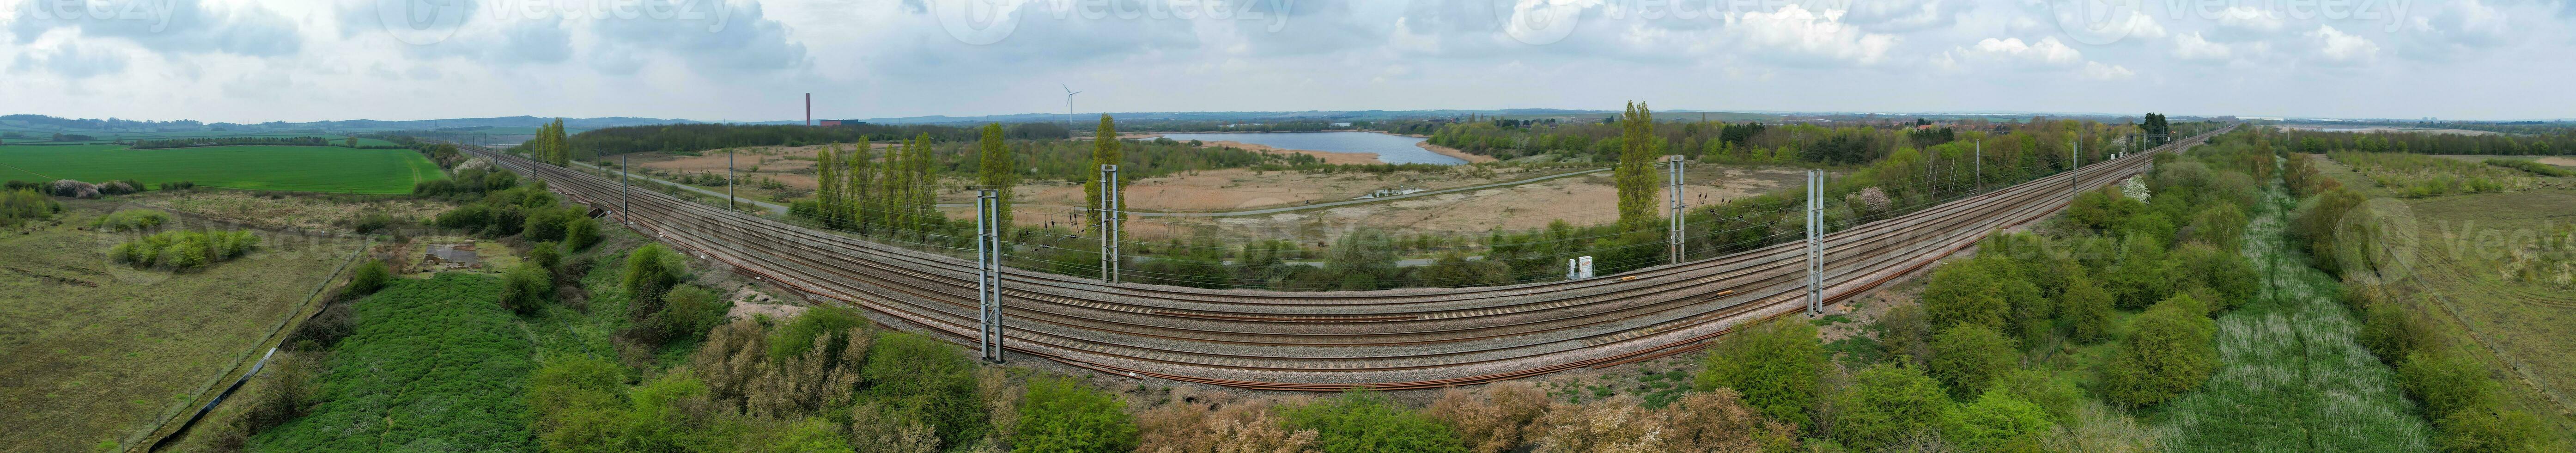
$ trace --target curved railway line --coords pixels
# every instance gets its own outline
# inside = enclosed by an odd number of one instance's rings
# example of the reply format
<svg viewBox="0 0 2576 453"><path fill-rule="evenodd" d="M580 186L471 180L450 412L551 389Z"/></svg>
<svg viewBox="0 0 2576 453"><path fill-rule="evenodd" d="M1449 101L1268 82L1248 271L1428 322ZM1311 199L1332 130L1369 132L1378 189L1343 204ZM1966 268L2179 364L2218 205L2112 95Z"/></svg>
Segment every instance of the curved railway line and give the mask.
<svg viewBox="0 0 2576 453"><path fill-rule="evenodd" d="M1805 244L1787 243L1711 259L1632 271L1623 277L1491 287L1324 292L1217 290L1142 284L1108 284L1075 277L1006 268L1003 280L1006 350L1117 375L1160 378L1259 390L1324 391L1364 387L1389 390L1445 387L1519 378L1579 368L1612 366L1685 352L1744 323L1803 309ZM631 191L633 227L679 249L834 304L861 310L879 323L969 343L975 336L977 309L974 262L812 229L685 200L655 191ZM2080 181L2061 173L1827 235L1827 301L1858 295L1972 244L1990 232L2042 218L2072 200L2075 187L2099 187L2142 172L2155 153L2192 146L2225 129L2083 168ZM547 181L551 189L592 206L621 206L621 188L615 180L475 146L459 145L510 170Z"/></svg>

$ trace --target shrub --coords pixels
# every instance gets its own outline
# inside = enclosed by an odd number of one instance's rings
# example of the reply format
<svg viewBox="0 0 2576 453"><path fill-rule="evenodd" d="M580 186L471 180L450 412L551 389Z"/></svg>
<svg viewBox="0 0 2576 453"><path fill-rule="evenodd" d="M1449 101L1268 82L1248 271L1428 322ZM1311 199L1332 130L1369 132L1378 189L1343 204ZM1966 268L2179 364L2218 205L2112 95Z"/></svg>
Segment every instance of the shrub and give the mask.
<svg viewBox="0 0 2576 453"><path fill-rule="evenodd" d="M2038 405L2020 398L2001 389L1985 391L1973 402L1960 406L1946 437L1959 451L1978 452L2036 452L2047 451L2041 446L2044 438L2055 426L2050 414Z"/></svg>
<svg viewBox="0 0 2576 453"><path fill-rule="evenodd" d="M691 285L681 285L663 295L665 310L659 318L665 323L664 328L670 338L683 338L698 335L721 323L730 307L730 301L722 299L707 289ZM828 308L817 308L817 310L828 310Z"/></svg>
<svg viewBox="0 0 2576 453"><path fill-rule="evenodd" d="M242 256L255 247L259 240L256 235L246 230L227 232L170 231L147 236L113 246L107 254L111 260L139 267L160 267L181 270L187 270Z"/></svg>
<svg viewBox="0 0 2576 453"><path fill-rule="evenodd" d="M685 265L681 256L657 243L644 245L630 252L627 260L625 272L621 281L633 300L658 300L661 293L680 282L686 273ZM660 307L652 306L644 314L658 312ZM655 304L636 304L637 308Z"/></svg>
<svg viewBox="0 0 2576 453"><path fill-rule="evenodd" d="M1549 402L1544 392L1530 383L1519 381L1506 381L1486 385L1480 395L1455 388L1446 391L1425 410L1426 415L1451 427L1470 451L1480 453L1501 453L1522 445L1527 438L1545 431L1542 426L1533 426L1549 409Z"/></svg>
<svg viewBox="0 0 2576 453"><path fill-rule="evenodd" d="M2012 342L1998 333L1980 326L1963 324L1946 329L1936 336L1932 345L1934 353L1929 365L1931 375L1948 385L1952 395L1963 397L1985 392L1997 378L2018 368L2020 357Z"/></svg>
<svg viewBox="0 0 2576 453"><path fill-rule="evenodd" d="M1808 424L1807 408L1813 405L1819 391L1819 378L1824 369L1826 356L1817 339L1817 329L1811 324L1798 319L1784 318L1762 323L1723 339L1714 345L1704 364L1705 371L1696 378L1695 387L1705 392L1729 387L1742 396L1745 403L1769 417L1796 425Z"/></svg>
<svg viewBox="0 0 2576 453"><path fill-rule="evenodd" d="M1904 361L1919 365L1930 358L1932 351L1930 346L1933 333L1928 319L1920 305L1902 305L1888 309L1872 326L1888 354L1904 356Z"/></svg>
<svg viewBox="0 0 2576 453"><path fill-rule="evenodd" d="M1377 393L1365 390L1356 390L1343 393L1340 397L1291 408L1285 412L1288 426L1293 429L1317 431L1316 450L1325 453L1403 452L1465 452L1461 442L1449 428L1425 416L1413 412Z"/></svg>
<svg viewBox="0 0 2576 453"><path fill-rule="evenodd" d="M2260 277L2254 268L2242 255L2231 253L2209 245L2195 243L2184 245L2174 250L2169 263L2179 271L2173 274L2188 280L2184 285L2197 284L2215 291L2217 297L2202 301L2208 303L2214 312L2223 312L2237 305L2238 301L2250 300L2258 294Z"/></svg>
<svg viewBox="0 0 2576 453"><path fill-rule="evenodd" d="M2380 302L2366 304L2363 323L2355 339L2384 362L2395 364L2405 359L2433 336L2431 326L2423 319L2411 315L2394 303Z"/></svg>
<svg viewBox="0 0 2576 453"><path fill-rule="evenodd" d="M2223 204L2204 209L2192 217L2190 240L2215 246L2231 253L2240 249L2248 220L2244 210L2234 205Z"/></svg>
<svg viewBox="0 0 2576 453"><path fill-rule="evenodd" d="M818 307L807 310L788 323L775 329L769 334L767 353L772 360L780 360L805 354L814 343L816 337L828 335L848 335L851 329L864 327L863 321L842 311L825 307ZM839 351L831 351L826 355L839 356ZM840 341L831 341L834 345Z"/></svg>
<svg viewBox="0 0 2576 453"><path fill-rule="evenodd" d="M195 184L191 181L174 181L172 182L166 182L159 184L160 190L167 191L187 190L195 188Z"/></svg>
<svg viewBox="0 0 2576 453"><path fill-rule="evenodd" d="M552 294L552 277L544 268L533 262L524 262L503 272L503 281L499 301L500 305L521 315L535 314Z"/></svg>
<svg viewBox="0 0 2576 453"><path fill-rule="evenodd" d="M1876 451L1910 437L1937 434L1952 403L1943 393L1938 383L1913 367L1881 363L1854 376L1852 383L1833 397L1831 438L1856 451Z"/></svg>
<svg viewBox="0 0 2576 453"><path fill-rule="evenodd" d="M2131 234L2121 241L2117 264L2106 272L2107 282L2118 306L2124 308L2143 308L2162 300L2171 295L2177 281L2175 267L2167 257L2165 245L2157 237L2141 234Z"/></svg>
<svg viewBox="0 0 2576 453"><path fill-rule="evenodd" d="M2411 353L2398 369L2399 384L2408 393L2423 402L2428 418L2440 420L2460 411L2496 407L2502 390L2501 385L2489 377L2488 369L2470 354L2443 349L2425 349Z"/></svg>
<svg viewBox="0 0 2576 453"><path fill-rule="evenodd" d="M532 245L525 257L524 262L549 270L561 269L563 253L557 242L541 242Z"/></svg>
<svg viewBox="0 0 2576 453"><path fill-rule="evenodd" d="M2084 393L2071 378L2055 372L2023 369L2004 372L1992 386L1991 390L2006 392L2022 400L2036 404L2047 412L2052 419L2063 422L2076 419L2078 411L2086 404L2097 404Z"/></svg>
<svg viewBox="0 0 2576 453"><path fill-rule="evenodd" d="M49 218L62 210L61 204L53 201L35 190L26 188L12 188L0 194L0 226L11 226L25 221Z"/></svg>
<svg viewBox="0 0 2576 453"><path fill-rule="evenodd" d="M1968 324L1982 326L1992 330L2001 331L2007 327L2011 318L2011 306L2004 293L2004 279L2009 277L1995 275L1993 267L1982 264L1990 260L1970 260L1969 262L1940 267L1934 274L1921 296L1922 305L1933 329L1945 329L1953 325Z"/></svg>
<svg viewBox="0 0 2576 453"><path fill-rule="evenodd" d="M1064 378L1031 379L1019 409L1020 414L1016 430L1011 437L1012 448L1029 451L1109 453L1134 451L1138 444L1138 430L1133 418L1124 411L1125 405L1115 397Z"/></svg>
<svg viewBox="0 0 2576 453"><path fill-rule="evenodd" d="M295 331L285 343L302 350L317 351L330 347L354 332L356 326L355 311L346 303L334 303L328 305L313 317L298 325Z"/></svg>
<svg viewBox="0 0 2576 453"><path fill-rule="evenodd" d="M966 445L983 437L990 427L979 396L973 364L958 347L930 338L912 334L891 332L880 334L868 353L866 362L861 369L861 377L867 383L869 395L897 413L917 417L930 427L940 438L944 449Z"/></svg>
<svg viewBox="0 0 2576 453"><path fill-rule="evenodd" d="M527 215L521 233L527 240L537 242L558 242L566 240L570 226L577 218L587 218L582 210L567 207L554 209L531 209Z"/></svg>
<svg viewBox="0 0 2576 453"><path fill-rule="evenodd" d="M96 198L101 194L95 185L75 180L64 179L55 181L50 186L48 194L55 196L71 198Z"/></svg>
<svg viewBox="0 0 2576 453"><path fill-rule="evenodd" d="M354 299L368 295L380 290L390 283L393 277L388 264L381 260L368 260L352 269L349 283L340 292L342 300Z"/></svg>
<svg viewBox="0 0 2576 453"><path fill-rule="evenodd" d="M2156 305L2134 320L2135 332L2125 339L2116 355L2104 365L2102 380L2107 399L2127 405L2150 405L2160 403L2197 387L2207 381L2216 366L2216 351L2212 343L2215 327L2204 305L2189 296L2177 296Z"/></svg>
<svg viewBox="0 0 2576 453"><path fill-rule="evenodd" d="M2441 430L2434 442L2444 451L2456 453L2531 453L2567 451L2561 434L2552 432L2541 419L2527 412L2481 407L2458 411L2437 420Z"/></svg>
<svg viewBox="0 0 2576 453"><path fill-rule="evenodd" d="M585 250L598 243L602 240L599 224L597 219L586 216L582 216L574 219L566 225L566 234L564 240L564 245L568 252L577 252Z"/></svg>

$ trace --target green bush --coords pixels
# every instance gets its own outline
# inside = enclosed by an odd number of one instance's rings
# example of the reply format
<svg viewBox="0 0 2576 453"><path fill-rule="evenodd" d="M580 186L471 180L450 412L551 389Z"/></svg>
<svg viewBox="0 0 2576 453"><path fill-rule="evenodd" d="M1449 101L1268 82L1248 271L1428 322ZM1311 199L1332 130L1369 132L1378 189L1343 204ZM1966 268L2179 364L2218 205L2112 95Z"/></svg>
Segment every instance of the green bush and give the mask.
<svg viewBox="0 0 2576 453"><path fill-rule="evenodd" d="M563 244L567 252L577 252L585 250L602 241L602 235L598 220L587 216L583 216L574 219L566 225L566 232Z"/></svg>
<svg viewBox="0 0 2576 453"><path fill-rule="evenodd" d="M183 270L193 269L243 256L260 242L258 236L246 230L228 232L170 231L147 236L113 246L107 254L112 260L140 267L159 267Z"/></svg>
<svg viewBox="0 0 2576 453"><path fill-rule="evenodd" d="M2212 343L2215 327L2204 305L2189 296L2177 296L2155 305L2133 321L2134 333L2125 339L2115 356L2103 366L2102 380L2106 399L2133 406L2158 404L2195 388L2206 382L2217 365L2216 350Z"/></svg>
<svg viewBox="0 0 2576 453"><path fill-rule="evenodd" d="M2399 385L2408 393L2423 402L2428 418L2439 420L2461 411L2496 407L2500 400L2502 386L2489 376L2488 369L2470 353L2437 348L2428 348L2411 353L2398 368Z"/></svg>
<svg viewBox="0 0 2576 453"><path fill-rule="evenodd" d="M1943 266L1936 270L1921 297L1921 302L1933 328L1937 330L1963 324L1976 325L1999 331L2006 329L2012 318L2012 307L2005 293L2006 280L2011 279L2011 275L1996 275L1995 267L1985 264L1996 261L1990 258Z"/></svg>
<svg viewBox="0 0 2576 453"><path fill-rule="evenodd" d="M1982 326L1962 324L1941 331L1933 340L1933 353L1929 365L1930 374L1947 385L1953 396L1965 397L1985 392L1998 377L2019 368L2020 355L2012 341L1993 331Z"/></svg>
<svg viewBox="0 0 2576 453"><path fill-rule="evenodd" d="M1973 452L2044 452L2043 441L2056 424L2049 413L2037 404L2022 399L2001 389L1985 391L1972 402L1959 407L1946 437L1958 451Z"/></svg>
<svg viewBox="0 0 2576 453"><path fill-rule="evenodd" d="M2441 428L2434 442L2445 452L2456 453L2534 453L2567 451L2563 434L2552 432L2540 418L2523 411L2479 407L2458 411L2436 421Z"/></svg>
<svg viewBox="0 0 2576 453"><path fill-rule="evenodd" d="M585 212L577 208L532 209L526 217L521 233L525 239L534 242L561 242L566 240L571 225L575 219L586 218Z"/></svg>
<svg viewBox="0 0 2576 453"><path fill-rule="evenodd" d="M929 425L940 438L944 449L966 445L981 439L990 428L984 405L979 397L975 366L960 348L938 340L910 333L888 332L880 334L868 352L866 362L861 369L861 378L869 387L867 391L871 399L885 404L896 413L907 414Z"/></svg>
<svg viewBox="0 0 2576 453"><path fill-rule="evenodd" d="M1138 429L1132 416L1125 412L1123 403L1114 396L1090 388L1072 380L1060 378L1046 379L1031 379L1019 410L1020 416L1010 444L1017 450L1031 451L1085 453L1109 453L1134 451L1139 445Z"/></svg>
<svg viewBox="0 0 2576 453"><path fill-rule="evenodd" d="M13 226L23 222L49 218L63 209L61 204L30 188L12 188L0 194L0 226Z"/></svg>
<svg viewBox="0 0 2576 453"><path fill-rule="evenodd" d="M2131 309L2144 308L2172 295L2178 280L2174 266L2168 258L2165 245L2158 237L2141 234L2129 234L2120 243L2117 264L2105 272L2107 287L2112 293L2118 307Z"/></svg>
<svg viewBox="0 0 2576 453"><path fill-rule="evenodd" d="M523 261L551 271L561 268L564 252L557 242L540 242L531 246Z"/></svg>
<svg viewBox="0 0 2576 453"><path fill-rule="evenodd" d="M827 307L814 307L806 310L793 320L771 332L767 342L770 360L781 361L804 355L813 345L817 336L832 335L836 337L825 343L829 348L841 348L847 343L847 339L837 337L849 333L851 329L864 326L864 321L845 312ZM838 357L842 355L840 350L826 351L825 357Z"/></svg>
<svg viewBox="0 0 2576 453"><path fill-rule="evenodd" d="M1938 383L1913 367L1881 363L1853 376L1853 382L1832 398L1833 416L1831 438L1856 451L1878 451L1904 438L1940 432L1953 403L1943 392Z"/></svg>
<svg viewBox="0 0 2576 453"><path fill-rule="evenodd" d="M660 317L669 338L683 338L702 334L722 322L731 304L707 289L692 285L681 285L663 295L665 311Z"/></svg>
<svg viewBox="0 0 2576 453"><path fill-rule="evenodd" d="M503 282L499 296L499 305L521 315L528 315L536 313L552 295L552 277L544 268L533 262L523 262L510 268L503 273Z"/></svg>
<svg viewBox="0 0 2576 453"><path fill-rule="evenodd" d="M2409 314L2395 303L2380 302L2365 304L2363 324L2355 339L2384 362L2395 364L2405 359L2427 341L2433 334L2432 327L2424 320Z"/></svg>
<svg viewBox="0 0 2576 453"><path fill-rule="evenodd" d="M683 257L656 242L636 248L629 254L622 282L633 300L659 300L661 294L680 282L687 273ZM658 304L636 304L637 307L644 307L643 316L660 311Z"/></svg>
<svg viewBox="0 0 2576 453"><path fill-rule="evenodd" d="M1444 424L1408 409L1376 392L1357 390L1344 393L1339 397L1290 408L1285 413L1287 425L1294 430L1312 430L1317 433L1314 446L1323 453L1362 453L1391 452L1466 453L1463 442Z"/></svg>
<svg viewBox="0 0 2576 453"><path fill-rule="evenodd" d="M2178 270L2173 275L2187 279L2181 285L2198 285L2217 291L2214 300L2205 300L2214 312L2223 312L2236 306L2240 301L2250 300L2258 294L2260 275L2242 255L2228 252L2210 245L2193 243L2183 245L2173 251L2168 262Z"/></svg>
<svg viewBox="0 0 2576 453"><path fill-rule="evenodd" d="M1746 405L1758 409L1766 416L1796 425L1809 425L1807 410L1817 399L1821 375L1826 364L1826 355L1818 341L1816 327L1802 320L1783 318L1759 324L1721 339L1713 346L1704 364L1705 371L1697 376L1693 386L1702 391L1730 388L1736 390Z"/></svg>
<svg viewBox="0 0 2576 453"><path fill-rule="evenodd" d="M369 260L358 265L352 270L349 282L341 291L341 299L346 300L354 299L375 293L385 287L393 278L388 264L381 260Z"/></svg>

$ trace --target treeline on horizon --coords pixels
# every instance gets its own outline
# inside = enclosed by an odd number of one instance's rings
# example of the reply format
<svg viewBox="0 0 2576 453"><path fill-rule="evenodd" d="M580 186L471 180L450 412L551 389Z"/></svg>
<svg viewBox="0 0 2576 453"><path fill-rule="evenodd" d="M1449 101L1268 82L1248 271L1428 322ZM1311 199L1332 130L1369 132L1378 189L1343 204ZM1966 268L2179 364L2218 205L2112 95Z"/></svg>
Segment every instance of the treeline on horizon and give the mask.
<svg viewBox="0 0 2576 453"><path fill-rule="evenodd" d="M1881 122L1857 126L1801 124L1730 123L1690 121L1657 123L1650 136L1671 153L1712 162L1846 165L1873 162L1895 153L1900 148L1922 148L1985 135L2006 134L2027 129L2069 129L2051 124L2071 121L2039 119L2026 123L1997 123L1986 120L1961 120L1936 123L1925 119ZM1616 154L1623 140L1618 124L1586 121L1567 122L1500 119L1459 123L1385 123L1376 126L1392 132L1428 135L1430 143L1506 160L1537 155L1553 155L1601 160ZM2096 135L2085 135L2088 150L2115 145L2114 139L2134 133L2161 133L2165 127L2160 115L2150 114L2146 123L2113 125ZM2183 123L2200 131L2215 129L2212 123ZM2063 144L2074 138L2070 137L2053 141Z"/></svg>
<svg viewBox="0 0 2576 453"><path fill-rule="evenodd" d="M937 143L976 141L980 136L975 127L944 125L907 125L861 124L823 127L795 125L674 124L668 125L613 127L593 130L570 136L568 145L575 154L585 156L601 156L643 152L688 152L752 146L801 146L834 143L851 143L904 140L927 134ZM1021 123L1005 127L1005 137L1016 140L1065 139L1071 135L1063 125L1047 123Z"/></svg>
<svg viewBox="0 0 2576 453"><path fill-rule="evenodd" d="M2565 155L2576 154L2576 128L2559 128L2552 134L2526 135L2495 134L2491 135L2474 135L2434 132L2336 132L2293 130L2283 134L2280 140L2298 153L2319 154L2340 150L2405 153L2436 155Z"/></svg>

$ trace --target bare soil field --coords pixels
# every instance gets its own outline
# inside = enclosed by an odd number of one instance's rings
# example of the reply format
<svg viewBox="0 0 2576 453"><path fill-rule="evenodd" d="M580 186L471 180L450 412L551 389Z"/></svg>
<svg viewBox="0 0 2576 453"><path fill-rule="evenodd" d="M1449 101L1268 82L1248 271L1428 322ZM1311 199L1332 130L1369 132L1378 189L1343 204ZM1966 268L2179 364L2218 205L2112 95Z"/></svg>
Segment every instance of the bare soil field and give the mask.
<svg viewBox="0 0 2576 453"><path fill-rule="evenodd" d="M1476 233L1497 229L1537 229L1559 220L1578 226L1599 224L1617 220L1616 191L1608 172L1526 184L1368 204L1257 216L1217 218L1212 221L1230 231L1264 235L1292 232L1330 236L1361 226L1387 228L1402 232ZM1772 191L1798 181L1803 175L1794 169L1701 166L1686 176L1686 205L1694 207L1715 205Z"/></svg>
<svg viewBox="0 0 2576 453"><path fill-rule="evenodd" d="M360 240L263 234L259 248L246 257L185 273L136 269L107 261L102 251L132 235L99 233L80 228L115 206L94 202L78 202L59 224L0 239L0 311L0 407L11 408L0 412L0 451L77 451L119 446L185 406L250 351L305 300L361 244Z"/></svg>
<svg viewBox="0 0 2576 453"><path fill-rule="evenodd" d="M2345 132L2375 133L2382 132L2416 132L2439 133L2477 136L2482 135L2495 135L2499 132L2456 129L2426 128L2389 126L2311 124L2288 124L2275 126L2279 130L2287 131L2291 130L2312 131Z"/></svg>

